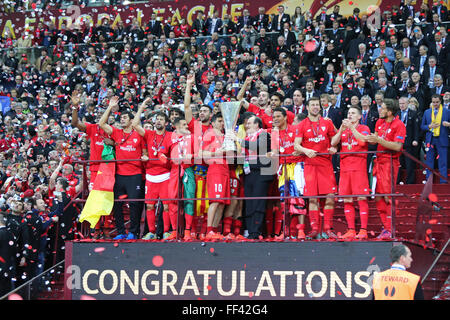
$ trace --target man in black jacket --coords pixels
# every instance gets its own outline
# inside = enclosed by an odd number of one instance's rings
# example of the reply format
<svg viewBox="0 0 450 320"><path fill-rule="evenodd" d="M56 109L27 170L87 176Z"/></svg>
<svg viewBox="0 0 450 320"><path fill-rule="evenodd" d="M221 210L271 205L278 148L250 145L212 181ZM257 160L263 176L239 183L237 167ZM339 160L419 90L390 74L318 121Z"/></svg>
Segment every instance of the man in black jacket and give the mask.
<svg viewBox="0 0 450 320"><path fill-rule="evenodd" d="M248 120L246 124L247 137L239 141L241 145L245 150L244 175L244 189L245 197L266 197L270 186L275 178L274 172L271 167L271 160L264 155L270 150L271 144L270 136L263 128L263 123L261 119L255 116L251 116ZM262 232L262 228L264 221L266 209L266 199L258 199L254 200L247 200L246 205L246 223L249 234L249 239L258 239Z"/></svg>
<svg viewBox="0 0 450 320"><path fill-rule="evenodd" d="M416 111L408 109L408 97L401 97L399 100L399 107L400 109L398 113L399 119L405 124L406 128L406 135L405 142L403 146L403 149L414 157L418 158L419 150L419 143L418 145L420 130L419 119ZM408 157L401 154L400 159L400 163L402 168L406 169L405 179L402 179L402 176L400 170L399 171L397 182L404 181L408 184L415 184L415 162Z"/></svg>
<svg viewBox="0 0 450 320"><path fill-rule="evenodd" d="M6 222L4 213L0 212L0 271L0 297L1 297L8 293L11 289L11 278L13 274L13 262L15 254L14 247L14 240L14 236L12 232L6 227Z"/></svg>

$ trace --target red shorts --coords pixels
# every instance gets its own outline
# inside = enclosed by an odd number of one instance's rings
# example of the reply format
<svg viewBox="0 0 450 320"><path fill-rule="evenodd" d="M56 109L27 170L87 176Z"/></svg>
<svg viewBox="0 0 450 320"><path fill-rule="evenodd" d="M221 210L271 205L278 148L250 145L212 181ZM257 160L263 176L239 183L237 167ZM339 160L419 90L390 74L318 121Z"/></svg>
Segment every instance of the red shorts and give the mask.
<svg viewBox="0 0 450 320"><path fill-rule="evenodd" d="M241 175L240 174L239 179L236 174L236 170L230 170L230 195L236 197L243 197L243 175Z"/></svg>
<svg viewBox="0 0 450 320"><path fill-rule="evenodd" d="M323 166L318 166L306 164L304 166L304 175L305 181L304 196L313 196L331 194L336 193L337 189L333 166L330 161L329 165Z"/></svg>
<svg viewBox="0 0 450 320"><path fill-rule="evenodd" d="M392 194L391 185L391 180L395 181L394 182L395 186L400 165L400 164L398 159L393 159L393 179L392 180L391 164L391 159L382 159L376 158L374 162L374 167L373 174L377 179L375 191L378 194Z"/></svg>
<svg viewBox="0 0 450 320"><path fill-rule="evenodd" d="M207 184L208 198L230 198L230 174L223 174L215 173L211 174L208 170L207 179ZM221 199L208 200L211 202L217 202L225 204L230 204L230 200Z"/></svg>
<svg viewBox="0 0 450 320"><path fill-rule="evenodd" d="M170 179L166 180L166 181L158 183L154 183L147 180L146 179L145 190L145 199L165 199L169 198L169 191L168 193ZM157 200L146 200L145 203L148 204L156 204ZM163 204L167 204L169 202L167 201L163 201Z"/></svg>
<svg viewBox="0 0 450 320"><path fill-rule="evenodd" d="M364 195L369 194L369 186L368 182L367 171L340 171L339 188L339 195Z"/></svg>
<svg viewBox="0 0 450 320"><path fill-rule="evenodd" d="M178 174L178 168L174 169L176 170L171 170L170 177L167 187L168 189L168 193L167 191L168 198L178 198L179 196L179 192L178 187L179 183L179 179L177 178ZM176 200L172 200L169 202L177 202Z"/></svg>

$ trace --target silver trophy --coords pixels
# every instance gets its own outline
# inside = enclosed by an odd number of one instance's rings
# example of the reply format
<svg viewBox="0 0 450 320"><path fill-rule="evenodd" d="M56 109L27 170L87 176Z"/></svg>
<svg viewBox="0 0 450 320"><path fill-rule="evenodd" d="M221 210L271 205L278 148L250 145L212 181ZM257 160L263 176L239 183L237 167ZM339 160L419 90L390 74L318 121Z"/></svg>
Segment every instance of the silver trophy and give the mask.
<svg viewBox="0 0 450 320"><path fill-rule="evenodd" d="M225 134L234 132L234 131L239 114L241 103L241 101L233 101L231 102L221 102L220 107L222 115L224 122ZM225 138L223 144L223 149L226 151L238 151L234 140Z"/></svg>

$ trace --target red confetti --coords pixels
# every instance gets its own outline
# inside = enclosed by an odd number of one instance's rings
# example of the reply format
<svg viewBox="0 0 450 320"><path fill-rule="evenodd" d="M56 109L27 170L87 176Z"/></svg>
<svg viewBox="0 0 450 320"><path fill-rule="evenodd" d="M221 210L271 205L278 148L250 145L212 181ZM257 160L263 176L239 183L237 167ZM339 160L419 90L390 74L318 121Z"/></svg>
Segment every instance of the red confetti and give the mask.
<svg viewBox="0 0 450 320"><path fill-rule="evenodd" d="M23 300L23 298L19 295L15 293L12 294L8 296L8 300Z"/></svg>
<svg viewBox="0 0 450 320"><path fill-rule="evenodd" d="M128 197L129 196L125 194L120 196L119 195L119 199L124 199Z"/></svg>
<svg viewBox="0 0 450 320"><path fill-rule="evenodd" d="M437 202L438 199L436 194L432 193L428 195L428 197L430 201L435 202Z"/></svg>
<svg viewBox="0 0 450 320"><path fill-rule="evenodd" d="M157 255L153 257L152 261L153 265L157 267L161 267L163 265L164 261L163 257L159 255Z"/></svg>
<svg viewBox="0 0 450 320"><path fill-rule="evenodd" d="M213 253L214 253L215 249L214 248L210 248L210 252Z"/></svg>
<svg viewBox="0 0 450 320"><path fill-rule="evenodd" d="M377 257L373 257L370 261L369 264L372 264L376 258Z"/></svg>
<svg viewBox="0 0 450 320"><path fill-rule="evenodd" d="M431 219L431 221L430 219L428 223L431 224L437 224L437 219Z"/></svg>
<svg viewBox="0 0 450 320"><path fill-rule="evenodd" d="M427 235L429 235L433 232L432 231L431 229L427 229L426 232Z"/></svg>
<svg viewBox="0 0 450 320"><path fill-rule="evenodd" d="M208 291L212 290L212 286L210 285L208 285L207 288Z"/></svg>
<svg viewBox="0 0 450 320"><path fill-rule="evenodd" d="M81 300L97 300L93 297L88 295L82 295L80 299Z"/></svg>
<svg viewBox="0 0 450 320"><path fill-rule="evenodd" d="M97 248L96 249L95 247L94 252L99 253L103 252L104 250L105 252L105 248L103 247L99 247Z"/></svg>
<svg viewBox="0 0 450 320"><path fill-rule="evenodd" d="M314 51L316 47L315 42L311 41L308 41L305 46L304 50L306 51L304 52L310 52Z"/></svg>

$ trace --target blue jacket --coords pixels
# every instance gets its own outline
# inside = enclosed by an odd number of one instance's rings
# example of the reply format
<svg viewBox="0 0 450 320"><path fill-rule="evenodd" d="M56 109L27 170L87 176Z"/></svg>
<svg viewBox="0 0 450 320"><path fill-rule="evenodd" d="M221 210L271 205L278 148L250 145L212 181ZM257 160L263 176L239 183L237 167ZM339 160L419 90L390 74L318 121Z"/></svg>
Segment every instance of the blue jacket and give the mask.
<svg viewBox="0 0 450 320"><path fill-rule="evenodd" d="M431 121L431 115L432 109L430 108L425 111L422 119L421 130L426 132L425 141L426 144L431 143L432 133L428 127L430 125ZM439 141L440 142L442 146L448 146L449 144L449 128L444 126L441 124L440 130ZM445 121L450 122L450 112L447 108L443 108L442 121Z"/></svg>

